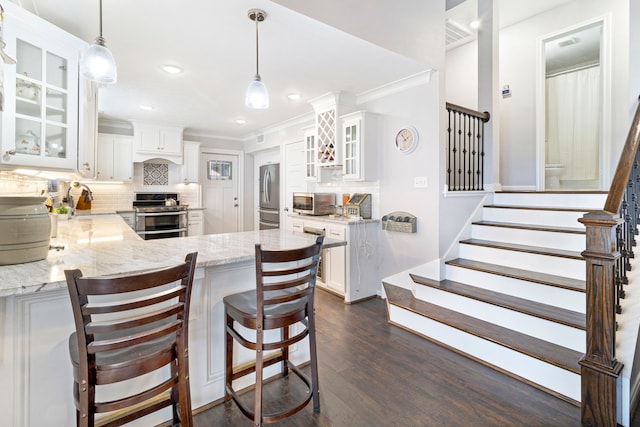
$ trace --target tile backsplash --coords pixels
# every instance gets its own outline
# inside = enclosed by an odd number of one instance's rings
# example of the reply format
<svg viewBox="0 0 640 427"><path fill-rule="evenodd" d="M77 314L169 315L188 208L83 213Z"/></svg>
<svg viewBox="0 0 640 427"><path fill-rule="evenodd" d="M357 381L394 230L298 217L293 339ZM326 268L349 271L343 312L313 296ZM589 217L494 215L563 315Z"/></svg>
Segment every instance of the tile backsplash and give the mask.
<svg viewBox="0 0 640 427"><path fill-rule="evenodd" d="M90 187L93 195L92 206L92 211L101 212L112 212L120 210L131 210L135 192L174 192L179 194L180 203L195 207L200 207L200 186L196 184L182 184L179 180L179 169L173 165L160 164L165 172L160 178L150 181L153 184L145 184L143 164L135 164L134 183L115 183L83 181L86 185ZM5 171L0 171L0 194L38 195L47 194L48 179L22 176ZM57 193L52 194L54 198L54 205L58 205L66 193L69 183L60 180ZM72 188L70 193L77 202L81 194L83 188Z"/></svg>

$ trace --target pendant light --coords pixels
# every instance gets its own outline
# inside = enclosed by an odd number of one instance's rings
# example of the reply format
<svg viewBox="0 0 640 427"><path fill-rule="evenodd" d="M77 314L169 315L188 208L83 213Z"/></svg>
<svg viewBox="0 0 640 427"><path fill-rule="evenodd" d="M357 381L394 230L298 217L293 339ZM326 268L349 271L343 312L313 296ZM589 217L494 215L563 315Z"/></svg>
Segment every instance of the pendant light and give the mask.
<svg viewBox="0 0 640 427"><path fill-rule="evenodd" d="M261 80L259 73L258 24L266 19L266 14L263 10L257 9L250 9L248 12L248 16L256 25L256 73L254 78L249 85L246 92L245 100L245 104L248 108L259 109L265 109L269 107L269 97L267 89L265 85Z"/></svg>
<svg viewBox="0 0 640 427"><path fill-rule="evenodd" d="M87 48L83 53L80 62L80 67L81 75L87 79L100 83L107 84L114 84L117 80L117 73L116 64L113 55L105 45L105 41L102 35L102 0L99 1L100 11L100 31L99 36L95 39L95 43Z"/></svg>

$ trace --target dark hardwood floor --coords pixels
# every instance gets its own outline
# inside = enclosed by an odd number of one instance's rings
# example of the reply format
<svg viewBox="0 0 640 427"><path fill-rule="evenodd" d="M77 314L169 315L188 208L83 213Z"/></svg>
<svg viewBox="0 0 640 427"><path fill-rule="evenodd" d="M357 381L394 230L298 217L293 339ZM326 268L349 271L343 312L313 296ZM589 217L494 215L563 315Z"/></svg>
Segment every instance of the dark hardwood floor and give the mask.
<svg viewBox="0 0 640 427"><path fill-rule="evenodd" d="M519 426L580 426L580 408L572 405L387 323L385 304L380 298L346 306L339 298L319 290L316 294L316 308L321 407L321 412L315 415L311 404L297 414L272 426L349 426ZM245 418L234 404L221 404L195 415L195 426L251 426L251 422ZM275 380L265 387L265 400L282 391L287 396L301 388L295 375L291 375L289 380ZM250 400L254 395L249 391L244 397Z"/></svg>

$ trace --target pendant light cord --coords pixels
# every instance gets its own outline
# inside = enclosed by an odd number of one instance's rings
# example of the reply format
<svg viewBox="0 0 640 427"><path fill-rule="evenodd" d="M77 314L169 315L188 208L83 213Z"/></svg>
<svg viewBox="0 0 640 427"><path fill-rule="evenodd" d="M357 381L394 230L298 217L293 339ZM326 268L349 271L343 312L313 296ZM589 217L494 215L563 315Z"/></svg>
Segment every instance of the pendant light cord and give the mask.
<svg viewBox="0 0 640 427"><path fill-rule="evenodd" d="M258 15L257 12L255 17L256 29L256 75L259 79L259 45L258 28L258 24L259 18L258 20Z"/></svg>
<svg viewBox="0 0 640 427"><path fill-rule="evenodd" d="M103 21L102 10L102 0L99 0L99 5L100 9L99 14L99 36L102 40L103 36L102 21Z"/></svg>

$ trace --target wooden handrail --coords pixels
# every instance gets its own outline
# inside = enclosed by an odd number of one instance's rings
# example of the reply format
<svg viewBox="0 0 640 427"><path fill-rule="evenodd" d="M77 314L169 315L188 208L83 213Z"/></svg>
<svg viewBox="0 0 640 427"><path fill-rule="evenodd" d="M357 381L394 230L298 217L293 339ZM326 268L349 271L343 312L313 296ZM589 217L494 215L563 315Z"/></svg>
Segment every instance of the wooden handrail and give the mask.
<svg viewBox="0 0 640 427"><path fill-rule="evenodd" d="M623 200L623 197L640 142L640 103L636 110L635 115L619 160L613 180L605 203L604 210L611 213L617 213Z"/></svg>
<svg viewBox="0 0 640 427"><path fill-rule="evenodd" d="M622 308L617 304L624 293L622 287L626 279L625 270L630 269L629 259L633 257L634 236L638 226L638 208L635 202L630 204L629 200L636 200L640 192L638 185L640 176L637 166L640 141L640 103L629 130L603 210L586 213L579 221L586 227L586 250L582 252L586 265L586 352L580 361L581 371L581 420L583 426L616 427L618 402L617 382L624 365L616 359L616 313ZM632 383L631 390L636 387Z"/></svg>
<svg viewBox="0 0 640 427"><path fill-rule="evenodd" d="M476 117L480 119L485 123L490 120L490 113L485 111L484 113L464 107L454 104L447 102L446 107L447 110L452 110L471 116Z"/></svg>

